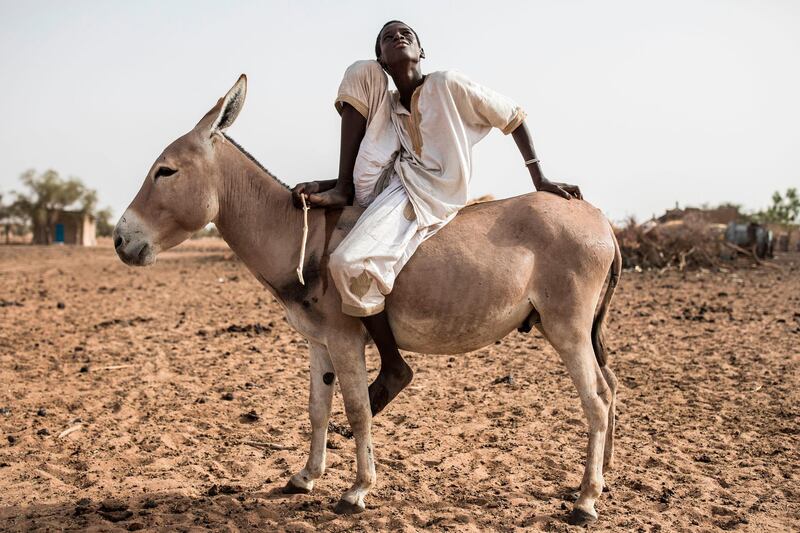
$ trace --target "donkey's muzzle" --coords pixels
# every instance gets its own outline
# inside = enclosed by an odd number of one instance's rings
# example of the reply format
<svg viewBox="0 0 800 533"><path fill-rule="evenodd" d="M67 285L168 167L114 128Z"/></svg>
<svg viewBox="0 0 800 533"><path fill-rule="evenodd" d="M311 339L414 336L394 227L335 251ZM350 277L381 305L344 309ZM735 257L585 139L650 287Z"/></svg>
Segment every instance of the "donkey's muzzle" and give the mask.
<svg viewBox="0 0 800 533"><path fill-rule="evenodd" d="M126 264L132 266L144 266L152 264L156 258L152 247L147 240L139 232L134 232L132 238L119 223L113 233L113 238L115 250L120 259Z"/></svg>

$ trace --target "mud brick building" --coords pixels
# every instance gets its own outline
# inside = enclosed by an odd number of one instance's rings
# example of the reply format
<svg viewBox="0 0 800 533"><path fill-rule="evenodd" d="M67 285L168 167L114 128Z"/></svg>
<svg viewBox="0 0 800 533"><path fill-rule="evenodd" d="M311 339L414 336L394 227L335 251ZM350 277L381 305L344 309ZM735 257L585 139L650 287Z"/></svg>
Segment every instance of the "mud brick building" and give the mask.
<svg viewBox="0 0 800 533"><path fill-rule="evenodd" d="M35 220L33 230L33 244L67 244L87 246L96 246L96 221L94 216L78 211L61 210L50 214L49 220Z"/></svg>

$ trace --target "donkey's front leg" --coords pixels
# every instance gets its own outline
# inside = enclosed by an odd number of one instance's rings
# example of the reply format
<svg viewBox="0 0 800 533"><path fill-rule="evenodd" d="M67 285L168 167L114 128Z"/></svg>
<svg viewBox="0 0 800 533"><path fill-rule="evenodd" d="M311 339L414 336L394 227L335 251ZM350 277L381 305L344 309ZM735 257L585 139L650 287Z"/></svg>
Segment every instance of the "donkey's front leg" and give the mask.
<svg viewBox="0 0 800 533"><path fill-rule="evenodd" d="M284 489L284 493L307 493L312 490L315 479L321 477L325 470L327 430L334 388L335 375L327 348L323 345L315 343L310 343L310 385L309 412L312 430L310 454L305 467L290 479Z"/></svg>
<svg viewBox="0 0 800 533"><path fill-rule="evenodd" d="M354 341L335 346L329 344L330 355L339 380L347 417L355 438L356 448L357 475L354 485L344 493L334 510L339 514L350 514L362 512L365 508L365 498L376 478L371 435L371 422L372 418L369 400L367 375L363 342Z"/></svg>

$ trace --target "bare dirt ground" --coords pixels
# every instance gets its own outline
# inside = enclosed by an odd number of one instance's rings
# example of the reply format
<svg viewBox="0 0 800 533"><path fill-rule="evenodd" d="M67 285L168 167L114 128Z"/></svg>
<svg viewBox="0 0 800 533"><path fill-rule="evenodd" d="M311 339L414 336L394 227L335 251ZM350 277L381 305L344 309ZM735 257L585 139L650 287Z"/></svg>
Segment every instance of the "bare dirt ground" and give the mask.
<svg viewBox="0 0 800 533"><path fill-rule="evenodd" d="M461 357L409 354L416 375L411 387L374 422L378 481L361 516L337 516L330 509L354 479L354 453L338 392L334 404L328 470L311 495L284 496L278 490L305 462L309 429L306 411L308 372L306 344L283 320L280 307L223 245L195 242L163 255L152 269L131 269L119 262L108 245L94 249L0 245L0 529L18 531L93 530L233 531L518 530L577 531L563 521L572 491L579 485L586 444L586 427L576 394L557 356L540 335L513 333L496 345ZM721 272L625 272L612 309L609 331L610 361L620 380L617 464L605 477L609 488L597 504L602 519L590 529L601 531L796 531L800 516L800 256L776 260L778 268L744 268ZM374 369L377 354L370 350L367 362Z"/></svg>

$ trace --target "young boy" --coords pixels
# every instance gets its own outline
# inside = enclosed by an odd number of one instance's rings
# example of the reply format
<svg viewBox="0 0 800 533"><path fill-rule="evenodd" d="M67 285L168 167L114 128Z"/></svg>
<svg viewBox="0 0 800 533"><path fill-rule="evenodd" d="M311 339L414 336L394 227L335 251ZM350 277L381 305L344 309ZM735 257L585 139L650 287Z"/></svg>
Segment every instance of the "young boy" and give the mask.
<svg viewBox="0 0 800 533"><path fill-rule="evenodd" d="M342 299L342 312L361 319L381 354L381 367L378 378L368 387L373 416L382 410L412 379L413 373L398 351L384 308L385 295L390 293L397 275L420 244L449 222L468 201L468 185L472 170L472 147L494 127L513 135L537 190L557 194L567 199L581 196L577 186L550 182L543 176L525 122L525 112L511 100L473 82L454 70L423 75L419 63L425 56L416 32L401 21L390 21L382 27L375 44L376 61L357 61L346 70L335 104L342 118L339 175L337 180L301 183L292 190L298 207L301 194L306 194L312 207L342 207L355 201L366 209L352 230L331 255L329 269ZM385 71L391 76L398 90L389 92Z"/></svg>

